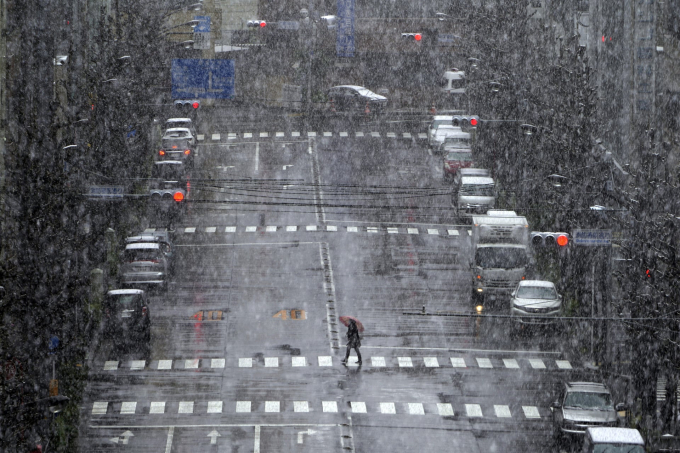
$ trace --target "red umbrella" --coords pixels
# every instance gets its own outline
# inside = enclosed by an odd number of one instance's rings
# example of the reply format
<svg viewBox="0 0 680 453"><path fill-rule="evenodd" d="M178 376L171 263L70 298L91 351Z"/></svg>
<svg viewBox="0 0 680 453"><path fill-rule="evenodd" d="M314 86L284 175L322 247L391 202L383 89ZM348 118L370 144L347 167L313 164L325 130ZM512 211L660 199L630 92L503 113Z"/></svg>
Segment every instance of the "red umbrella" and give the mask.
<svg viewBox="0 0 680 453"><path fill-rule="evenodd" d="M356 318L352 316L340 316L339 318L340 322L346 326L349 326L350 322L350 320L354 320L357 326L359 332L363 332L364 331L364 327L362 323Z"/></svg>

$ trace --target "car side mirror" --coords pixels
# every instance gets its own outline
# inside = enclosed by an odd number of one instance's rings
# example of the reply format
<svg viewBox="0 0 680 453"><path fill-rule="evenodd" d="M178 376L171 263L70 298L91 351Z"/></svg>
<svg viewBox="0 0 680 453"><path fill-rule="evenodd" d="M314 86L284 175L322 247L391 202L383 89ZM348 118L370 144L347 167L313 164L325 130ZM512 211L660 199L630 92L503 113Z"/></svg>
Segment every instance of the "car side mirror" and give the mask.
<svg viewBox="0 0 680 453"><path fill-rule="evenodd" d="M516 293L516 291L513 291L511 294L512 297L515 297Z"/></svg>
<svg viewBox="0 0 680 453"><path fill-rule="evenodd" d="M617 405L616 403L615 409L617 412L626 411L627 409L627 405L624 403L618 403Z"/></svg>
<svg viewBox="0 0 680 453"><path fill-rule="evenodd" d="M550 407L552 408L550 409L559 409L561 408L561 404L557 401L553 402Z"/></svg>

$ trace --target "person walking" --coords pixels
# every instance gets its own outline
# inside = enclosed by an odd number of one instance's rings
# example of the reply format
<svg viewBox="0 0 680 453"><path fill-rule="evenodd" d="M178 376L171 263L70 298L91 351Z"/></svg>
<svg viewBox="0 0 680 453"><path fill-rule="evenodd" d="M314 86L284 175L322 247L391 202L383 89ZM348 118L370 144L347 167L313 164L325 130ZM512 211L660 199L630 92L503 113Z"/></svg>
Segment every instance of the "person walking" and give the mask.
<svg viewBox="0 0 680 453"><path fill-rule="evenodd" d="M359 330L356 323L353 319L350 319L348 324L347 339L348 339L347 346L346 355L342 362L342 363L346 365L349 358L350 353L351 349L355 349L357 356L357 361L358 365L362 365L362 359L359 348L361 346L359 334Z"/></svg>

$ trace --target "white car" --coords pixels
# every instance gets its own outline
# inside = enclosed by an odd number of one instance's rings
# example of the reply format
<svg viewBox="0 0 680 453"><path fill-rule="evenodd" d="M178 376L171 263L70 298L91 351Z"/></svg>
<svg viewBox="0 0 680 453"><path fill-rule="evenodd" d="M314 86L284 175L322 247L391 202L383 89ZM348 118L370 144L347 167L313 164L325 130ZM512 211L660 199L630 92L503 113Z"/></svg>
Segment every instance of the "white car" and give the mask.
<svg viewBox="0 0 680 453"><path fill-rule="evenodd" d="M452 125L453 117L452 115L434 115L433 119L428 128L427 134L428 142L432 139L437 129L442 125L448 126Z"/></svg>
<svg viewBox="0 0 680 453"><path fill-rule="evenodd" d="M461 127L456 127L449 125L440 125L436 130L431 139L429 145L433 151L442 151L447 138L456 139L460 142L461 140L467 142L468 146L464 146L459 144L455 147L451 141L452 148L461 149L471 149L471 141L470 134L462 131Z"/></svg>
<svg viewBox="0 0 680 453"><path fill-rule="evenodd" d="M189 129L193 136L196 137L197 133L196 129L191 119L192 118L170 118L166 120L165 127L166 130L176 128L185 128Z"/></svg>
<svg viewBox="0 0 680 453"><path fill-rule="evenodd" d="M511 316L521 324L541 325L554 323L554 320L545 318L556 318L562 313L562 296L558 294L554 284L552 282L539 280L522 280L511 294Z"/></svg>
<svg viewBox="0 0 680 453"><path fill-rule="evenodd" d="M185 127L175 127L166 130L162 138L163 140L172 139L185 139L191 146L195 145L196 140L195 136L189 128Z"/></svg>

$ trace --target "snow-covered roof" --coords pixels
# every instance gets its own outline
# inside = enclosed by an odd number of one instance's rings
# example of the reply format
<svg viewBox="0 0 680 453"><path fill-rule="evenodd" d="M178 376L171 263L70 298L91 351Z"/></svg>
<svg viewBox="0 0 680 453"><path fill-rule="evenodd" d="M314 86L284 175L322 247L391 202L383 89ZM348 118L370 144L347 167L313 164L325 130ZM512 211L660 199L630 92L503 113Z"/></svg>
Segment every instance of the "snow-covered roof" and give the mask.
<svg viewBox="0 0 680 453"><path fill-rule="evenodd" d="M587 429L591 439L594 444L603 443L628 444L635 445L644 445L644 441L637 429L609 427L598 427L594 428L592 427Z"/></svg>

